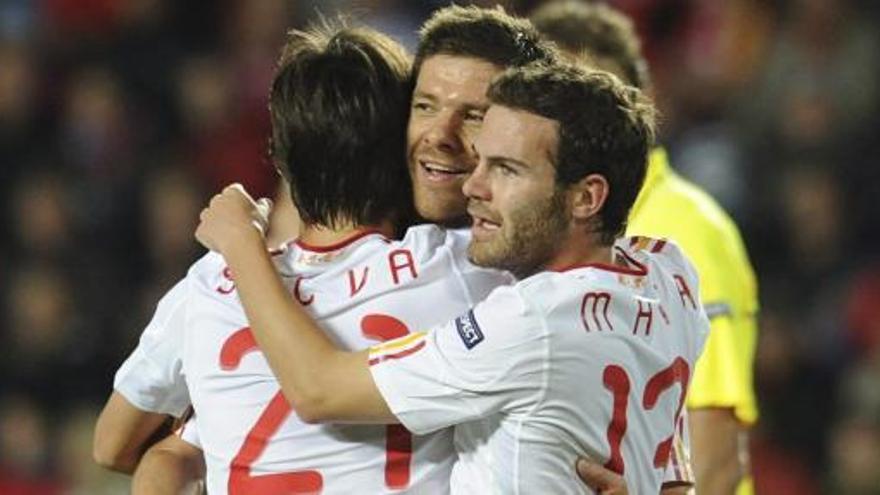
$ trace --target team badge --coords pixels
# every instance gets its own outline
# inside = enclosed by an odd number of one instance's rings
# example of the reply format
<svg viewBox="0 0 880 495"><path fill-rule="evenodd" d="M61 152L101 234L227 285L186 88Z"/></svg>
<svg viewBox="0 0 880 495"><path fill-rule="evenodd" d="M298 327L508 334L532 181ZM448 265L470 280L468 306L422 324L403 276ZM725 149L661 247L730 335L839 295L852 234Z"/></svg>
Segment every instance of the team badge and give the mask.
<svg viewBox="0 0 880 495"><path fill-rule="evenodd" d="M465 314L456 318L455 323L456 328L464 344L468 350L472 349L477 345L484 340L484 336L475 318L472 309Z"/></svg>

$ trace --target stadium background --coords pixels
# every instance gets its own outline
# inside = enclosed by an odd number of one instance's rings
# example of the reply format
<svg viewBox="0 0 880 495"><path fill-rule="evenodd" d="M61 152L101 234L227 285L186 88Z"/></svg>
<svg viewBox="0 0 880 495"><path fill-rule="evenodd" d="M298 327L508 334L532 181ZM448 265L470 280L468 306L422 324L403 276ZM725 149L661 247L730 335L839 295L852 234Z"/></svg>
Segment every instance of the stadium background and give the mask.
<svg viewBox="0 0 880 495"><path fill-rule="evenodd" d="M0 494L126 493L127 479L103 471L91 462L91 432L98 408L111 389L113 372L136 341L157 300L201 251L191 237L199 210L211 193L232 180L240 181L257 194L272 195L276 178L264 155L267 126L266 95L275 57L287 28L303 25L317 13L343 9L414 47L416 26L442 2L427 0L300 1L286 0L0 0L0 257L0 357ZM636 17L648 53L663 115L663 137L677 169L712 192L739 222L759 277L763 310L755 377L762 415L751 440L758 494L880 493L880 237L877 232L880 71L880 3L867 0L622 0L612 3ZM511 1L507 7L522 11L539 2Z"/></svg>

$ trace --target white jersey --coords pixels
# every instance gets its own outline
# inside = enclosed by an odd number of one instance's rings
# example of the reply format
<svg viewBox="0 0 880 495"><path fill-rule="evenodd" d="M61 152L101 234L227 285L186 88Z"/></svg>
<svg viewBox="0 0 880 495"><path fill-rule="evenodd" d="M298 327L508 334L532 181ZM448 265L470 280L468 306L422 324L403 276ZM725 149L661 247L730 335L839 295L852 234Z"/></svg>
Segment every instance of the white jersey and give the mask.
<svg viewBox="0 0 880 495"><path fill-rule="evenodd" d="M415 437L400 425L311 425L301 422L281 394L279 384L254 341L228 269L220 255L209 254L192 266L186 278L164 298L139 347L117 374L116 388L138 406L162 407L165 412L181 412L189 396L196 413L197 429L191 429L206 456L208 492L212 494L333 493L447 493L450 473L455 458L451 431ZM289 292L303 304L343 349L356 350L432 326L455 316L482 299L497 285L512 282L510 275L474 267L464 257L468 236L429 225L412 228L402 242L391 242L374 232L330 248L315 248L293 243L273 258ZM142 371L147 383L138 379Z"/></svg>
<svg viewBox="0 0 880 495"><path fill-rule="evenodd" d="M179 418L183 416L190 404L190 399L182 371L182 361L185 321L185 308L189 291L189 280L185 278L174 286L159 302L152 318L142 333L138 345L116 372L114 379L114 389L140 410L171 415Z"/></svg>
<svg viewBox="0 0 880 495"><path fill-rule="evenodd" d="M493 292L488 299L450 322L427 332L370 348L370 361L373 378L394 414L411 431L422 434L455 425L455 441L459 459L454 468L451 482L452 494L524 493L588 493L573 469L577 456L585 454L624 475L631 493L658 494L671 453L677 447L673 441L689 378L708 332L709 325L698 298L699 288L695 271L676 246L664 242L635 238L619 240L614 249L616 259L626 265L594 265L573 267L562 272L544 272Z"/></svg>

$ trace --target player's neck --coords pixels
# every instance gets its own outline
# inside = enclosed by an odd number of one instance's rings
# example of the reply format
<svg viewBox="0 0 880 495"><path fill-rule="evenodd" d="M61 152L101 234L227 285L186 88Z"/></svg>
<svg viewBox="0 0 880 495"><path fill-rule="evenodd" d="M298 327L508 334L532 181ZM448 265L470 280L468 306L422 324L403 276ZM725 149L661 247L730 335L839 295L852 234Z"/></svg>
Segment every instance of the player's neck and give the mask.
<svg viewBox="0 0 880 495"><path fill-rule="evenodd" d="M545 270L561 270L571 267L598 264L610 265L614 263L614 258L612 254L612 246L603 244L598 240L598 236L594 235L586 239L581 237L571 238L564 242L545 268Z"/></svg>
<svg viewBox="0 0 880 495"><path fill-rule="evenodd" d="M311 224L301 223L300 228L299 241L310 246L320 247L336 245L361 233L367 231L376 231L390 238L395 233L391 222L387 221L376 225L359 225L352 222L345 222L332 228L316 224Z"/></svg>

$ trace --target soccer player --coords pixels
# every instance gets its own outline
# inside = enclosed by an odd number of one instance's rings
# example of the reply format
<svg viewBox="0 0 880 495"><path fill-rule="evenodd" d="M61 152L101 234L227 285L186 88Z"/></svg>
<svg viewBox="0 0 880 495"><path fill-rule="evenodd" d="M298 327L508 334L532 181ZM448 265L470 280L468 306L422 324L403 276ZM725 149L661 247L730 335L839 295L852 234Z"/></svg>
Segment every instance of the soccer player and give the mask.
<svg viewBox="0 0 880 495"><path fill-rule="evenodd" d="M341 351L281 285L258 231L252 227L253 203L238 188L228 187L202 214L197 239L225 256L254 335L298 415L307 422L403 423L410 431L426 434L455 424L457 459L451 479L452 493L582 493L571 469L579 452L608 459L608 466L623 475L638 494L659 492L692 369L708 331L694 270L674 245L646 238L618 239L643 179L653 132L652 107L641 100L639 91L622 84L615 76L570 65L537 64L508 71L492 82L487 95L492 102L473 145L480 162L464 183L473 235L467 254L476 265L510 271L520 279L515 286L497 288L486 300L448 323L358 352Z"/></svg>
<svg viewBox="0 0 880 495"><path fill-rule="evenodd" d="M465 174L474 168L474 159L470 143L488 105L485 94L489 81L505 67L548 57L546 50L537 42L538 36L527 22L511 18L499 11L473 8L450 7L437 12L424 26L417 62L424 70L415 70L418 81L415 90L420 99L414 102L410 120L408 153L411 173L421 216L448 225L462 225L465 213L465 201L460 189ZM164 419L164 412L180 412L185 405L181 403L169 408L161 398L159 386L149 392L157 395L148 402L137 402L138 408L119 390L115 390L96 427L96 456L106 464L119 466L120 459L133 467L139 457L142 432L150 432L151 423ZM162 449L158 454L175 457L174 449ZM156 476L143 475L140 479L157 480Z"/></svg>
<svg viewBox="0 0 880 495"><path fill-rule="evenodd" d="M461 187L465 174L473 170L475 163L470 144L488 105L485 94L490 79L504 68L550 57L549 50L539 42L539 35L527 21L510 17L499 10L453 7L438 10L424 25L413 73L417 78L415 92L418 99L414 101L409 120L407 153L418 214L425 220L447 226L462 226L466 220L465 202ZM123 392L115 388L97 422L95 435L95 458L101 465L131 473L142 453L145 443L169 415L180 417L186 406L186 400L167 398L160 386L143 392ZM151 401L137 401L133 396L153 393Z"/></svg>
<svg viewBox="0 0 880 495"><path fill-rule="evenodd" d="M665 151L659 146L651 152L646 181L630 215L627 234L668 238L676 241L695 266L700 277L701 296L713 327L703 355L698 362L687 401L697 486L701 494L732 494L740 482L739 495L752 493L749 475L747 431L757 418L757 407L753 388L752 369L757 335L756 314L758 308L756 280L738 229L726 212L706 193L674 172L669 165ZM631 23L625 15L604 4L563 1L546 4L532 15L533 25L574 59L616 74L624 81L645 91L651 91L647 62L642 55L639 41Z"/></svg>
<svg viewBox="0 0 880 495"><path fill-rule="evenodd" d="M412 202L403 150L410 86L410 61L396 43L373 30L349 28L293 32L285 46L270 94L273 157L291 184L293 198L304 224L299 239L272 256L277 270L283 275L286 293L300 299L326 326L336 342L348 349L363 349L376 342L408 334L410 328L431 325L451 317L484 298L492 287L511 282L509 275L457 263L467 243L459 233L428 226L411 230L402 242L389 241L394 220ZM414 438L401 426L306 425L294 414L254 341L229 272L220 256L210 253L193 265L185 278L163 298L137 349L116 373L115 390L142 410L178 412L191 402L196 414L199 440L205 455L208 491L213 494L350 493L354 487L365 493L401 492L446 493L454 454L449 430Z"/></svg>

